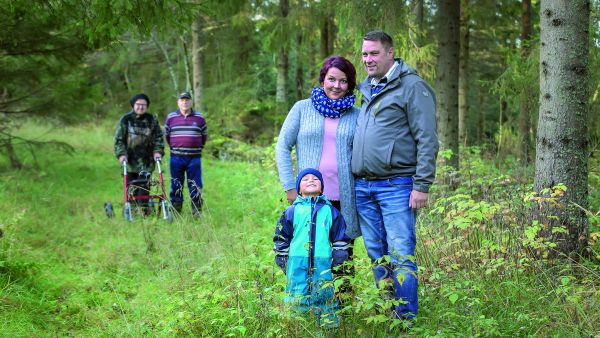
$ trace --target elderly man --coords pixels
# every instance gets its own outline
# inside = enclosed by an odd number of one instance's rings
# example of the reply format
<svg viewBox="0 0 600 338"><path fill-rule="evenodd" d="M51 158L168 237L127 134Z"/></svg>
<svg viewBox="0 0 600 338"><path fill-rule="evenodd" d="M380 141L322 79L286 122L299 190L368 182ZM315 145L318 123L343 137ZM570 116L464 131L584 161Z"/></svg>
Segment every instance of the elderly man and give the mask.
<svg viewBox="0 0 600 338"><path fill-rule="evenodd" d="M170 163L171 183L170 196L171 202L175 210L181 213L183 201L183 191L187 176L187 183L191 201L192 213L195 218L201 214L203 202L202 195L203 184L201 158L202 150L208 138L206 121L202 114L192 109L192 95L188 92L182 92L177 98L178 110L169 114L166 119L164 126L166 140L170 147Z"/></svg>
<svg viewBox="0 0 600 338"><path fill-rule="evenodd" d="M378 287L393 286L394 297L401 302L394 310L396 318L411 319L417 314L417 265L414 257L416 242L416 210L426 206L430 184L434 181L436 156L438 148L435 113L435 97L431 87L399 58L394 58L392 38L384 32L376 31L365 34L363 39L362 60L369 76L358 86L362 94L362 104L354 138L351 165L355 180L356 200L360 226L367 252L374 264L373 270ZM389 256L389 262L384 258Z"/></svg>

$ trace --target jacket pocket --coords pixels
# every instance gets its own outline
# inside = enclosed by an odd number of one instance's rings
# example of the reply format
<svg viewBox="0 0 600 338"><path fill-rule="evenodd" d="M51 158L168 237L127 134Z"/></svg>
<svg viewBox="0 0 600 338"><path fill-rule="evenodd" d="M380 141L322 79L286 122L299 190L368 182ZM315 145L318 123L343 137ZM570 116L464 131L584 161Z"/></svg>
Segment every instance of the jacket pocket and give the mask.
<svg viewBox="0 0 600 338"><path fill-rule="evenodd" d="M365 166L370 173L377 175L385 174L391 166L391 162L393 159L393 153L395 138L397 131L392 128L381 128L376 134L372 135L368 138L368 142L364 148L369 150L365 152Z"/></svg>
<svg viewBox="0 0 600 338"><path fill-rule="evenodd" d="M412 167L416 166L416 145L410 132L405 134L400 134L396 136L390 156L389 163L388 161L389 168L395 168Z"/></svg>

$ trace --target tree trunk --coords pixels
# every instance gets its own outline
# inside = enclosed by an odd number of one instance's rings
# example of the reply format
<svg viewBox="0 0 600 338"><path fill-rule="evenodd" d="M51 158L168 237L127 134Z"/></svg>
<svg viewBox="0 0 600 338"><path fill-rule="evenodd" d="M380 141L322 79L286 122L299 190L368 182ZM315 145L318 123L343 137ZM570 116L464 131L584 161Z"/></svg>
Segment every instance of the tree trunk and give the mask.
<svg viewBox="0 0 600 338"><path fill-rule="evenodd" d="M534 190L540 198L538 208L534 210L533 215L542 227L541 235L552 240L557 246L553 252L566 254L572 257L583 254L587 244L588 232L588 220L583 209L587 208L588 192L588 144L587 139L588 89L589 31L590 0L541 1L540 23L541 33L540 44L540 101L536 151ZM550 195L557 184L564 184L567 190L562 193Z"/></svg>
<svg viewBox="0 0 600 338"><path fill-rule="evenodd" d="M183 35L179 37L182 44L183 54L182 60L183 59L185 71L186 85L185 90L193 92L193 87L191 78L192 74L192 71L190 66L188 49L188 45L186 41L186 39Z"/></svg>
<svg viewBox="0 0 600 338"><path fill-rule="evenodd" d="M482 86L478 86L478 98L477 119L477 143L480 144L484 143L488 140L485 140L485 113L484 108L486 93Z"/></svg>
<svg viewBox="0 0 600 338"><path fill-rule="evenodd" d="M423 46L424 24L424 7L423 0L413 0L412 5L412 21L409 30L409 34L411 39L417 50ZM416 62L416 69L420 70L422 64L420 57Z"/></svg>
<svg viewBox="0 0 600 338"><path fill-rule="evenodd" d="M295 80L296 87L295 85L296 92L296 100L301 100L304 96L303 90L304 84L304 80L303 78L304 74L302 58L301 54L302 48L302 33L300 29L296 34L297 55L296 56L296 71Z"/></svg>
<svg viewBox="0 0 600 338"><path fill-rule="evenodd" d="M287 113L287 103L288 81L288 77L287 77L289 65L288 62L288 54L287 47L284 43L279 49L277 57L277 72L276 95L276 103L281 113ZM280 11L281 17L283 21L287 20L287 17L289 13L289 4L288 0L280 0Z"/></svg>
<svg viewBox="0 0 600 338"><path fill-rule="evenodd" d="M321 30L321 57L322 61L334 54L334 43L336 31L333 13L327 9L323 22Z"/></svg>
<svg viewBox="0 0 600 338"><path fill-rule="evenodd" d="M467 13L467 7L461 7L460 49L459 70L458 108L459 126L459 142L465 146L467 142L467 127L469 104L468 106L469 83L468 65L469 61L469 51L470 29L469 20L470 22L470 17Z"/></svg>
<svg viewBox="0 0 600 338"><path fill-rule="evenodd" d="M531 98L533 90L531 85L526 85L520 96L519 132L520 142L519 156L523 165L527 166L531 161L531 110ZM531 0L523 0L522 5L522 25L521 38L522 44L521 55L524 63L530 54L530 43L532 27L531 14Z"/></svg>
<svg viewBox="0 0 600 338"><path fill-rule="evenodd" d="M308 46L308 64L307 64L309 75L309 81L311 86L316 84L318 81L318 73L319 69L316 68L320 68L321 63L317 63L316 60L317 52L317 48L315 43L310 43L309 41ZM319 64L319 66L316 65Z"/></svg>
<svg viewBox="0 0 600 338"><path fill-rule="evenodd" d="M165 59L166 65L167 63L167 68L171 78L173 86L173 93L177 93L179 90L178 80L177 73L174 66L173 62L171 60L169 53L166 49L166 48L158 39L155 33L153 33L152 38L155 44L159 49L162 53Z"/></svg>
<svg viewBox="0 0 600 338"><path fill-rule="evenodd" d="M423 25L424 19L424 7L423 0L413 0L412 6L413 20L411 27L409 32L414 43L419 49L423 44L423 33L424 29Z"/></svg>
<svg viewBox="0 0 600 338"><path fill-rule="evenodd" d="M438 26L438 37L439 51L437 63L436 88L438 92L438 124L441 150L452 150L452 157L448 160L447 164L457 169L459 164L458 141L458 93L459 45L460 31L459 27L460 15L460 0L440 0L439 5Z"/></svg>
<svg viewBox="0 0 600 338"><path fill-rule="evenodd" d="M203 38L202 34L203 24L203 20L201 16L197 16L197 17L192 24L192 57L193 79L193 87L194 105L197 110L202 110L203 104L202 100L203 94L203 69L202 65L203 61L202 55L203 51Z"/></svg>
<svg viewBox="0 0 600 338"><path fill-rule="evenodd" d="M9 134L6 141L4 145L5 151L6 149L6 154L11 164L11 168L14 169L20 169L22 168L22 164L17 155L12 143L12 139Z"/></svg>
<svg viewBox="0 0 600 338"><path fill-rule="evenodd" d="M130 94L132 93L131 82L130 84L129 73L129 67L128 65L124 67L123 74L123 80L127 89L128 94Z"/></svg>

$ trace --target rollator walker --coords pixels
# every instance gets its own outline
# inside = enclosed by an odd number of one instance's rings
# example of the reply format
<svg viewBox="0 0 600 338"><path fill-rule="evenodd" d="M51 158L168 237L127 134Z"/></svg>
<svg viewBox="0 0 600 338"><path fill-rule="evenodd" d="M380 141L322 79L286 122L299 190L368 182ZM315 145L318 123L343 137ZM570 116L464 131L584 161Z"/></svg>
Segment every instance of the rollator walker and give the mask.
<svg viewBox="0 0 600 338"><path fill-rule="evenodd" d="M144 204L146 200L148 205L141 207L146 209L143 214L148 215L156 213L157 217L161 217L168 222L173 222L173 215L168 203L167 197L164 186L163 175L161 164L161 158L155 159L158 175L158 180L154 180L149 172L141 172L138 178L129 182L127 175L127 161L122 161L123 175L123 183L124 201L123 214L125 219L129 221L134 221L134 209L137 204ZM146 192L142 194L135 194L137 188ZM158 204L158 208L155 208L155 204ZM160 188L153 188L157 186Z"/></svg>

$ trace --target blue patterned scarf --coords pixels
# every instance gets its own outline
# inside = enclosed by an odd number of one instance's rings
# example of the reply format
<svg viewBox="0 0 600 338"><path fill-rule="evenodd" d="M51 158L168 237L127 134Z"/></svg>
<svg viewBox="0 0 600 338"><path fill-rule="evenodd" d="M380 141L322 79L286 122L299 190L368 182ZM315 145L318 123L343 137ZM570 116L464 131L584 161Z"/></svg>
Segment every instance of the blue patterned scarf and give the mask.
<svg viewBox="0 0 600 338"><path fill-rule="evenodd" d="M355 93L349 96L345 96L339 99L333 100L327 97L322 87L313 87L311 95L311 100L314 107L319 113L326 117L333 118L340 118L343 113L350 109L354 105L355 99Z"/></svg>

